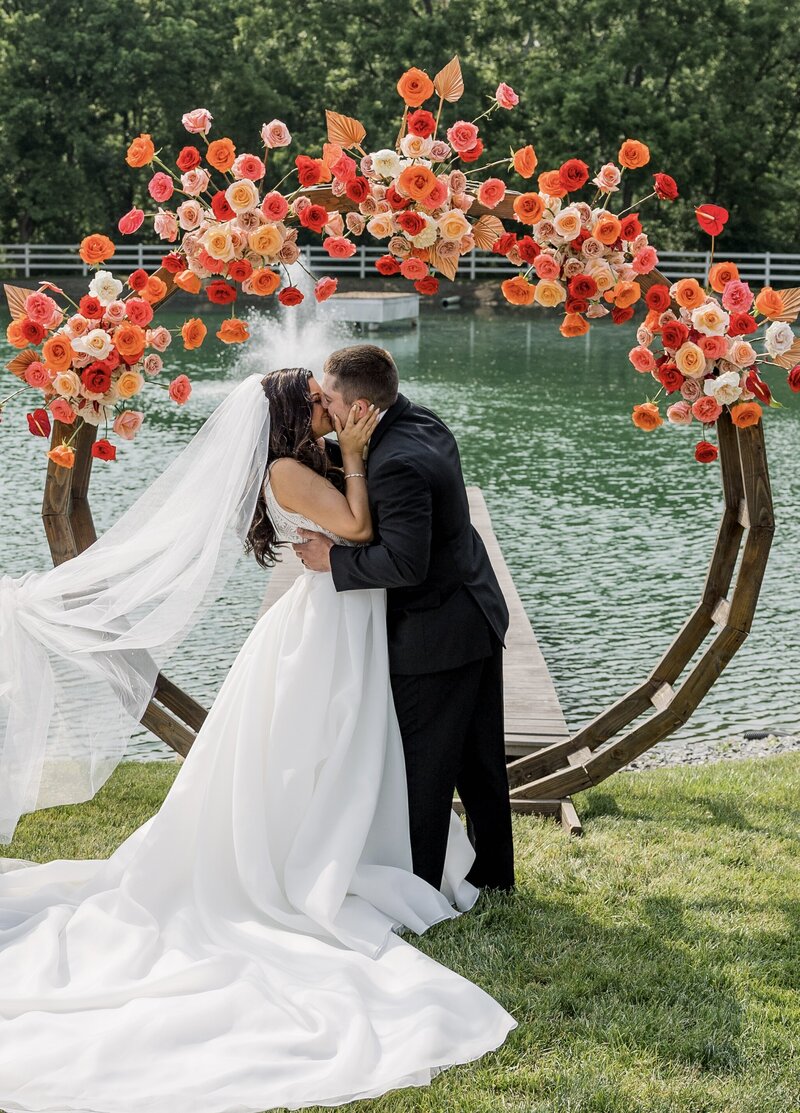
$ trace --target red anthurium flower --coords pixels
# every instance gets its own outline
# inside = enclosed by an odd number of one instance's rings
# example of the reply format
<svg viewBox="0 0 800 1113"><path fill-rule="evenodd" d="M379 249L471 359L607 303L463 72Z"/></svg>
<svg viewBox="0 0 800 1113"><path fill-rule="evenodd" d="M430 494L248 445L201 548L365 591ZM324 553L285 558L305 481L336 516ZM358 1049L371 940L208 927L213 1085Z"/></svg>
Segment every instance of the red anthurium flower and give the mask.
<svg viewBox="0 0 800 1113"><path fill-rule="evenodd" d="M770 403L772 397L770 387L759 377L757 369L753 368L747 374L745 382L746 389L762 402L766 404Z"/></svg>
<svg viewBox="0 0 800 1113"><path fill-rule="evenodd" d="M729 218L729 213L725 208L711 204L703 204L695 210L696 218L701 229L711 236L718 236L722 231Z"/></svg>
<svg viewBox="0 0 800 1113"><path fill-rule="evenodd" d="M48 437L51 432L51 425L48 413L45 409L39 408L26 415L30 433L35 436Z"/></svg>

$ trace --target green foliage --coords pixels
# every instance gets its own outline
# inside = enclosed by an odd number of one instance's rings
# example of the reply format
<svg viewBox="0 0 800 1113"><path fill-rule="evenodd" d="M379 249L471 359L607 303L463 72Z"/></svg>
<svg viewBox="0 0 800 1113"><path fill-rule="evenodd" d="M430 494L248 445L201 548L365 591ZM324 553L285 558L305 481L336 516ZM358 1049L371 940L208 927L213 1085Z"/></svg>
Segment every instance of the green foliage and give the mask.
<svg viewBox="0 0 800 1113"><path fill-rule="evenodd" d="M615 157L621 141L630 136L649 143L654 162L634 180L649 185L649 170L666 170L678 180L684 202L647 206L647 224L661 247L706 248L707 242L693 220L692 205L713 199L733 213L724 242L729 249L800 251L800 215L792 197L800 165L800 30L792 6L781 0L710 0L704 6L685 0L659 5L647 0L521 0L503 7L485 0L416 0L385 9L355 0L309 0L295 5L259 0L247 6L219 0L75 0L65 20L61 0L0 0L0 238L64 241L94 230L112 231L120 214L145 197L146 172L128 170L123 157L129 139L144 130L171 153L184 143L180 113L202 104L216 116L217 135L230 134L241 149L257 150L260 124L275 117L285 120L297 140L291 151L275 154L272 168L284 174L297 151L320 152L326 107L363 119L374 147L392 142L401 108L393 86L403 69L415 63L432 74L456 52L461 56L467 92L455 111L464 119L479 115L500 79L512 84L523 97L518 110L497 113L487 130L489 158L504 157L510 148L533 142L545 170L574 155L595 167ZM626 180L625 203L636 201Z"/></svg>
<svg viewBox="0 0 800 1113"><path fill-rule="evenodd" d="M575 799L586 828L583 839L571 839L553 822L532 817L515 817L518 890L511 896L482 896L470 914L437 926L414 943L427 954L481 985L515 1015L520 1025L497 1052L441 1075L429 1089L400 1091L351 1106L355 1113L672 1113L796 1113L800 1082L800 934L797 794L800 754L623 775ZM171 764L125 762L91 802L24 816L14 842L0 853L35 860L106 856L157 810L179 767Z"/></svg>

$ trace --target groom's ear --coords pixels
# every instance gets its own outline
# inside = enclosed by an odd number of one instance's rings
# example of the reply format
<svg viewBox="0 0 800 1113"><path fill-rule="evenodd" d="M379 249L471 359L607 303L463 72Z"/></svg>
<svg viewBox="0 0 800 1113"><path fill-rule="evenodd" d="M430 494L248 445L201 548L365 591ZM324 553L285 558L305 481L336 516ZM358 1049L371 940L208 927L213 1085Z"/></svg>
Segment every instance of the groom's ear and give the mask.
<svg viewBox="0 0 800 1113"><path fill-rule="evenodd" d="M357 417L360 419L363 418L369 409L371 403L367 399L359 398L355 403L358 407Z"/></svg>

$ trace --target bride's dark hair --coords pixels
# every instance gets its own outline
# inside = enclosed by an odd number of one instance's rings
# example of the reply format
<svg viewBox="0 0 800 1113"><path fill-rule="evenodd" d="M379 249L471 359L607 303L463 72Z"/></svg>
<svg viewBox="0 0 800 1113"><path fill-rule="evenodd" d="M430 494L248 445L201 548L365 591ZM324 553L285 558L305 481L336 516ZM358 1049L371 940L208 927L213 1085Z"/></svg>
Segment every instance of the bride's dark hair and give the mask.
<svg viewBox="0 0 800 1113"><path fill-rule="evenodd" d="M262 380L262 386L270 407L270 429L267 468L273 460L284 457L293 457L323 476L328 473L328 460L325 452L318 445L312 431L313 406L308 383L313 374L305 368L284 368L269 373ZM268 515L262 481L253 518L245 544L245 552L254 554L257 562L267 569L276 563L279 545L274 526Z"/></svg>

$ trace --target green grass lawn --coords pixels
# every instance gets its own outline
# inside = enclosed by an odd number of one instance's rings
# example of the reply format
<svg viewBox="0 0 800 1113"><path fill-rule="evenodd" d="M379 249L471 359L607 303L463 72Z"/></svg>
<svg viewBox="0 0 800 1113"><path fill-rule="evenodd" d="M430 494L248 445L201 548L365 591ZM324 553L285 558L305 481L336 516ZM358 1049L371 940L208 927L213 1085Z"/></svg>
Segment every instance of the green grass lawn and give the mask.
<svg viewBox="0 0 800 1113"><path fill-rule="evenodd" d="M347 1107L363 1113L491 1113L507 1109L523 1113L707 1113L789 1113L800 1109L800 754L622 775L575 799L586 828L583 839L571 839L549 820L515 817L519 889L513 896L482 897L472 913L434 928L417 943L422 950L486 988L516 1016L520 1025L500 1050L477 1063L445 1072L426 1090L409 1090ZM157 809L179 767L175 765L124 763L91 803L24 816L8 855L35 859L104 856Z"/></svg>

